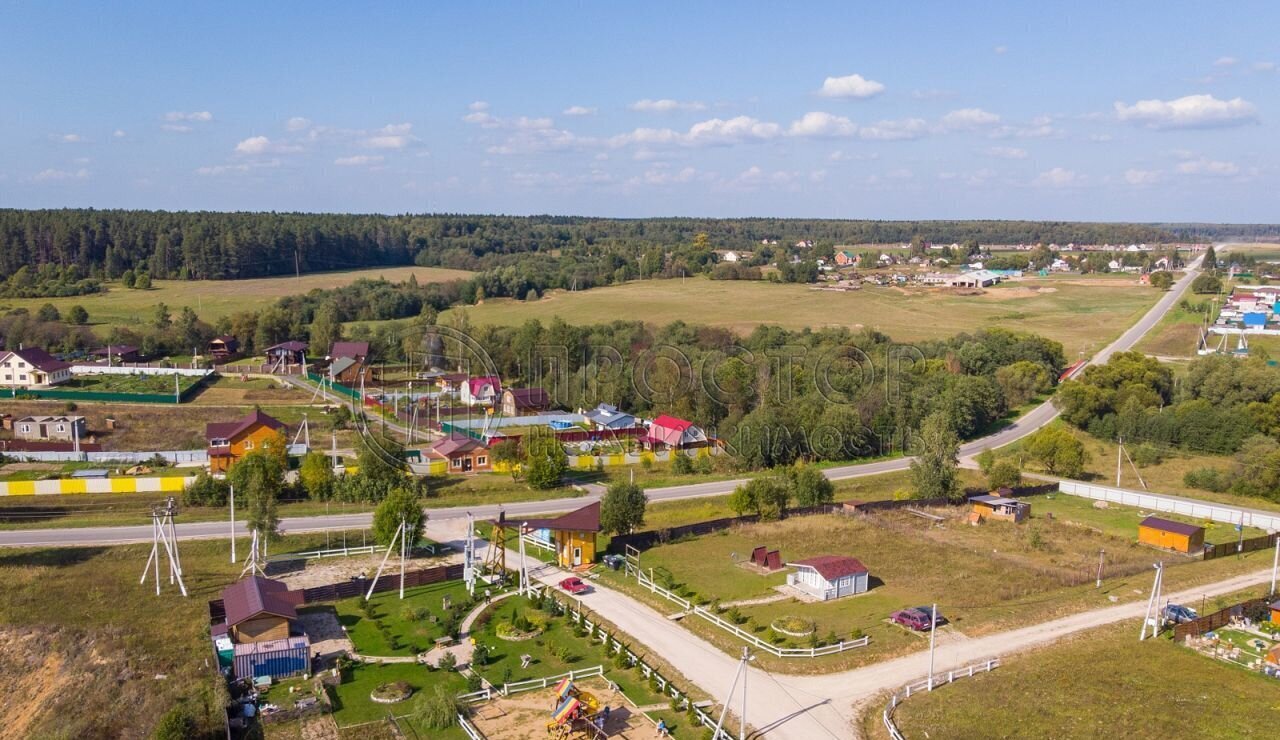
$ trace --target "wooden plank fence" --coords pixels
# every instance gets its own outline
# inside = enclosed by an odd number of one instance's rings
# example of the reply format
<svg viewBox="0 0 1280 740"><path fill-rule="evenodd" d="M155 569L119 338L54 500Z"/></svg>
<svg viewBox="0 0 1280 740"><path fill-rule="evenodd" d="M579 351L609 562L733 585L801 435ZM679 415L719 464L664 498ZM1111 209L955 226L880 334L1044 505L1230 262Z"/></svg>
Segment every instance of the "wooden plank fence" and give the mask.
<svg viewBox="0 0 1280 740"><path fill-rule="evenodd" d="M1203 560L1211 560L1226 556L1266 549L1274 548L1279 532L1247 539L1236 543L1206 544L1203 553Z"/></svg>
<svg viewBox="0 0 1280 740"><path fill-rule="evenodd" d="M1180 641L1189 636L1198 636L1217 629L1230 623L1233 617L1241 616L1250 611L1261 609L1267 609L1270 600L1265 598L1256 598L1229 606L1211 614L1201 616L1195 620L1174 626L1174 641Z"/></svg>

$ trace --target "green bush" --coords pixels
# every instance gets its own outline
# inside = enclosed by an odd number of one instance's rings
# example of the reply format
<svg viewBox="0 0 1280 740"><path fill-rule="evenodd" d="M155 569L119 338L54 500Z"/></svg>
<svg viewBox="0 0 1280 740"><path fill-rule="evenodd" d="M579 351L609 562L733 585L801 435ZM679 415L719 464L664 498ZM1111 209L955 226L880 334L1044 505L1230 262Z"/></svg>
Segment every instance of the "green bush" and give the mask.
<svg viewBox="0 0 1280 740"><path fill-rule="evenodd" d="M672 472L676 474L685 475L693 472L693 461L686 455L676 450L671 451L672 459Z"/></svg>
<svg viewBox="0 0 1280 740"><path fill-rule="evenodd" d="M453 694L442 685L437 685L433 692L422 692L415 701L413 707L414 713L425 727L429 729L440 730L446 729L456 724L458 715L465 709Z"/></svg>
<svg viewBox="0 0 1280 740"><path fill-rule="evenodd" d="M1191 470L1184 474L1183 483L1189 487L1214 492L1223 492L1229 487L1230 483L1226 474L1214 468L1203 467Z"/></svg>

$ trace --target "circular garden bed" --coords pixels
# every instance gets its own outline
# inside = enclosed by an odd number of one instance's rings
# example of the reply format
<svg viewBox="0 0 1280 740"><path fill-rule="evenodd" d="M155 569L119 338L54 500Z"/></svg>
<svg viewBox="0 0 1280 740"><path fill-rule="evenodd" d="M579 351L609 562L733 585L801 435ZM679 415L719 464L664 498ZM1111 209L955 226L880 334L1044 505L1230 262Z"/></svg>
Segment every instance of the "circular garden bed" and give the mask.
<svg viewBox="0 0 1280 740"><path fill-rule="evenodd" d="M405 681L397 681L378 685L371 693L370 697L372 701L382 704L395 704L408 699L413 692L413 688Z"/></svg>
<svg viewBox="0 0 1280 740"><path fill-rule="evenodd" d="M807 637L815 632L815 625L811 620L796 616L785 616L774 620L770 625L771 629L780 634L792 637Z"/></svg>

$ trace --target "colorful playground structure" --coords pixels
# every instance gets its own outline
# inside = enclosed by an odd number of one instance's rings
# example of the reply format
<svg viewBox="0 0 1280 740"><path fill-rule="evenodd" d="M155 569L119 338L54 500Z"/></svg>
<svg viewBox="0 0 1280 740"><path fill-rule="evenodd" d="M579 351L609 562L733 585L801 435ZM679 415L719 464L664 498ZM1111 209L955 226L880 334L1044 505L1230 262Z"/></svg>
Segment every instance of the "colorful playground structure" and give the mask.
<svg viewBox="0 0 1280 740"><path fill-rule="evenodd" d="M555 687L555 704L550 721L546 724L547 736L556 740L593 740L607 737L604 728L609 716L610 711L608 707L601 707L601 702L594 694L578 688L570 678L564 678Z"/></svg>

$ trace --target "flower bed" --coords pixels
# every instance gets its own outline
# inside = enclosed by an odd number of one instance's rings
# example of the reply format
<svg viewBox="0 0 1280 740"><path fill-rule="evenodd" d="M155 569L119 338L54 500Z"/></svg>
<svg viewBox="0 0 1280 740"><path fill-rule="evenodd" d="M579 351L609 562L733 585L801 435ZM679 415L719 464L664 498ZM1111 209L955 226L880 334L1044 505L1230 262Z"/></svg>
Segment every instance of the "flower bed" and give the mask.
<svg viewBox="0 0 1280 740"><path fill-rule="evenodd" d="M778 633L792 637L807 637L815 632L815 624L810 620L801 617L791 616L785 616L774 620L770 625L771 629Z"/></svg>
<svg viewBox="0 0 1280 740"><path fill-rule="evenodd" d="M409 698L413 692L413 687L403 680L378 685L370 694L370 699L376 703L385 704L393 704L401 702Z"/></svg>

